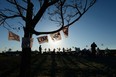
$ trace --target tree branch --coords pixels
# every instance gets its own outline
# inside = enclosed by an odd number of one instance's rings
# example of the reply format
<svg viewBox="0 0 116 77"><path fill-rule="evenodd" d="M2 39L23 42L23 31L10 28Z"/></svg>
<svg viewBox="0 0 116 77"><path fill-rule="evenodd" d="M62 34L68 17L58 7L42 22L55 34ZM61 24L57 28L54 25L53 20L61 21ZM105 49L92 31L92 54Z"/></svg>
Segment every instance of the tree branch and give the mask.
<svg viewBox="0 0 116 77"><path fill-rule="evenodd" d="M54 4L60 0L53 0L47 4L49 5L47 6L50 6Z"/></svg>
<svg viewBox="0 0 116 77"><path fill-rule="evenodd" d="M80 9L78 4L74 2L78 1L76 0L71 0L72 2L73 3L68 3L68 0L47 0L42 1L40 8L37 12L37 14L33 17L32 18L33 12L33 7L34 7L32 2L30 1L32 0L24 0L23 2L27 3L27 9L26 9L22 6L15 0L6 0L10 3L16 6L17 11L16 12L12 10L8 9L5 9L5 11L8 11L10 13L14 13L13 15L6 13L0 12L0 26L2 23L3 25L6 20L7 19L19 17L21 17L24 21L25 19L26 25L25 29L29 30L27 32L37 35L48 34L54 33L60 31L65 27L68 26L68 27L70 26L80 19L85 13L86 12L91 8L89 7L92 7L96 1L97 0L94 0L88 2L88 0L82 1L85 2L82 6L84 8ZM53 18L57 18L55 20L51 18L51 20L58 22L61 26L61 27L56 30L45 32L38 32L34 30L34 29L36 25L42 17L46 10L49 6L53 5L54 4L57 6L56 7L55 11L51 11L54 13L51 13L51 16L56 16ZM24 15L22 12L22 10L25 10L26 12L26 16L22 16ZM57 2L61 4L56 4L55 3L57 3ZM27 25L28 22L29 26L29 27ZM65 23L66 20L66 25ZM37 0L39 1L41 0ZM67 1L67 3L65 2ZM88 3L90 2L90 4ZM68 21L68 25L67 23ZM29 29L27 29L28 27ZM29 24L30 23L32 24Z"/></svg>
<svg viewBox="0 0 116 77"><path fill-rule="evenodd" d="M20 7L16 1L17 0L14 0L14 2L20 15L25 22L26 19L23 15L20 8L23 8L21 7Z"/></svg>
<svg viewBox="0 0 116 77"><path fill-rule="evenodd" d="M7 8L3 8L5 9L1 10L1 12L9 12L9 14L13 14L11 13L15 14L18 14L18 12L12 10Z"/></svg>
<svg viewBox="0 0 116 77"><path fill-rule="evenodd" d="M39 21L45 12L48 7L54 4L60 0L53 0L50 2L47 1L49 0L45 0L43 4L40 9L40 11L39 9L36 15L35 15L32 21L32 22L34 26L35 28L35 26Z"/></svg>
<svg viewBox="0 0 116 77"><path fill-rule="evenodd" d="M62 26L58 29L53 31L45 32L38 32L34 30L31 32L36 35L49 34L55 33L62 30L64 27Z"/></svg>
<svg viewBox="0 0 116 77"><path fill-rule="evenodd" d="M62 9L64 4L66 0L63 1L63 2L60 0L60 3L61 7L60 8L61 12L60 16L61 15L62 26L64 26L64 20L63 13L63 9Z"/></svg>
<svg viewBox="0 0 116 77"><path fill-rule="evenodd" d="M87 9L84 10L83 13L81 13L79 17L70 23L65 26L70 26L80 19L89 9L91 7L95 4L96 0L92 1L94 2L91 2L91 5L87 7L86 5Z"/></svg>
<svg viewBox="0 0 116 77"><path fill-rule="evenodd" d="M2 15L0 14L3 18L3 19L7 19L11 18L20 17L20 15L14 15L10 16Z"/></svg>
<svg viewBox="0 0 116 77"><path fill-rule="evenodd" d="M11 1L13 0L5 0L8 2L16 6L15 2L13 2L17 0ZM21 8L26 11L27 9L22 6L18 4L16 5L20 8ZM25 2L24 0L23 2Z"/></svg>
<svg viewBox="0 0 116 77"><path fill-rule="evenodd" d="M53 13L49 14L51 18L52 17L51 19L52 19L52 21L56 21L57 22L58 19L57 20L54 19L53 18L52 16L55 16L56 14L60 14L61 18L59 18L59 20L61 19L63 21L66 20L67 21L67 24L65 24L65 26L69 26L75 23L77 21L85 14L85 12L87 12L91 6L92 7L96 1L96 0L93 0L88 2L88 0L83 1L83 5L82 5L82 2L79 1L79 3L76 3L76 1L74 0L71 1L73 3L68 3L63 6L61 6L62 7L62 9L60 9L60 11L61 13L55 12L55 11L60 8L59 8L56 7L56 10L54 11ZM67 11L65 14L63 14L62 9L64 10L63 8L65 8ZM81 9L79 9L80 7L79 6L85 7L83 8L82 10ZM89 5L88 3L90 3ZM65 18L63 16L65 16ZM84 3L84 2L86 2ZM83 10L83 9L85 9ZM64 12L66 12L64 11ZM71 11L71 13L70 12ZM77 2L78 2L78 1ZM73 10L72 9L73 9ZM70 11L69 10L70 10ZM71 11L72 10L72 11ZM70 13L70 14L69 13ZM58 18L58 17L57 18ZM63 22L62 23L63 23Z"/></svg>
<svg viewBox="0 0 116 77"><path fill-rule="evenodd" d="M84 10L85 12L87 5L87 0L86 0Z"/></svg>
<svg viewBox="0 0 116 77"><path fill-rule="evenodd" d="M90 7L92 7L96 2L96 0L92 0L92 2L90 2L90 6L88 6L86 10L84 12L88 11Z"/></svg>
<svg viewBox="0 0 116 77"><path fill-rule="evenodd" d="M27 9L20 5L19 6L19 2L18 4L16 0L5 0L11 4L15 5L17 10L20 15L20 16L25 22L26 19L23 15L21 9L26 11Z"/></svg>
<svg viewBox="0 0 116 77"><path fill-rule="evenodd" d="M19 17L21 16L19 15L6 15L2 12L0 12L0 25L4 24L4 22L8 19Z"/></svg>

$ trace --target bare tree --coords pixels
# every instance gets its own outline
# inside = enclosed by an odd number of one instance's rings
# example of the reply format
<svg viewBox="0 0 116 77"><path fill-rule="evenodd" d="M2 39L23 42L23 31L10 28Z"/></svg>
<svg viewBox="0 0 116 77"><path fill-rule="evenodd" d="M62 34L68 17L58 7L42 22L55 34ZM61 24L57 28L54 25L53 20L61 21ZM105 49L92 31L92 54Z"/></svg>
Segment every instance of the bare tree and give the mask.
<svg viewBox="0 0 116 77"><path fill-rule="evenodd" d="M96 3L96 0L6 0L13 8L0 8L0 26L2 26L8 29L8 28L12 29L16 29L16 28L13 28L8 21L9 19L13 19L18 18L22 20L26 24L23 26L24 34L24 38L32 38L33 33L34 34L37 35L48 34L57 32L61 30L65 27L67 26L68 27L73 24L81 18L89 9L91 7ZM35 26L37 26L37 25L43 16L46 12L48 12L49 18L52 21L58 23L59 26L60 24L60 28L56 30L47 32L39 32L35 30ZM30 66L31 52L31 48L29 47L25 48L22 48L22 57L21 62L20 77L30 77ZM20 27L17 28L18 29L20 29ZM37 8L35 11L36 6ZM7 26L9 27L6 27Z"/></svg>

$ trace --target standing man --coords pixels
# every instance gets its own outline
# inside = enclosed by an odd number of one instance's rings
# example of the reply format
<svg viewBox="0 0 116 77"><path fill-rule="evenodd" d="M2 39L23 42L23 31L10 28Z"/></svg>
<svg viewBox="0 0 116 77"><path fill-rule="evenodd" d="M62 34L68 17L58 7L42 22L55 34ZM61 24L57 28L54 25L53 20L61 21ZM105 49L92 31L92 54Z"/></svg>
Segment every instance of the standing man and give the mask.
<svg viewBox="0 0 116 77"><path fill-rule="evenodd" d="M97 46L94 41L91 45L92 55L95 56L96 54L96 48Z"/></svg>
<svg viewBox="0 0 116 77"><path fill-rule="evenodd" d="M39 48L39 52L42 53L42 48L40 44Z"/></svg>

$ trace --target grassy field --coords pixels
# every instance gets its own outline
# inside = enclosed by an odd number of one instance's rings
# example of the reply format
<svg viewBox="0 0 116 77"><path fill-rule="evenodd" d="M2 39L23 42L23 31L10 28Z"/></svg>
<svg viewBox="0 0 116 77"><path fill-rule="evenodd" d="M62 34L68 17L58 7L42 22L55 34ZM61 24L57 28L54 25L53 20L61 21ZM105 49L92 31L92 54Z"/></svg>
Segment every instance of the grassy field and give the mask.
<svg viewBox="0 0 116 77"><path fill-rule="evenodd" d="M74 54L64 54L58 53L56 54L52 53L50 54L38 54L34 56L32 56L31 65L31 76L34 77L116 77L116 56L103 56L99 57L99 56L94 57L88 56L78 56ZM20 56L10 56L0 55L0 77L18 77L20 66Z"/></svg>

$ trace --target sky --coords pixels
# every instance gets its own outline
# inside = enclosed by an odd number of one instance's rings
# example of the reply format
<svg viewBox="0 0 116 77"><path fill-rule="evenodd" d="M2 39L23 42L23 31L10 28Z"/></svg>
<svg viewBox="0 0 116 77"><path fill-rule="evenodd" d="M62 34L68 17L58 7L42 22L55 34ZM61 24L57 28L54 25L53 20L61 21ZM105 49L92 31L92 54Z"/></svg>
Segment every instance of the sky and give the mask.
<svg viewBox="0 0 116 77"><path fill-rule="evenodd" d="M66 48L70 48L77 47L81 49L85 48L90 49L90 47L91 43L95 42L100 49L105 49L107 48L112 49L116 49L116 15L116 8L115 10L116 4L116 0L98 0L93 7L90 8L78 21L69 27L69 34L68 38L65 38L62 31L60 32L62 37L62 39L58 41L54 42L52 41L50 36L48 35L49 42L41 44L43 49L46 48L52 48L50 49L57 48L61 48L65 47ZM14 41L8 40L8 30L1 26L0 27L0 52L5 51L3 50L7 50L12 47L13 51L20 50L21 50L21 42ZM57 29L57 27L56 25L49 22L44 18L45 22L39 23L36 25L40 25L35 28L38 30L47 31ZM40 36L33 35L34 40L32 50L38 50L40 44L38 42L36 38ZM23 36L23 30L19 30L21 31L12 31L15 33L19 35L21 40ZM0 7L1 6L8 6L1 3L2 0L0 2ZM18 20L16 20L17 22L12 23L15 25L17 25Z"/></svg>

